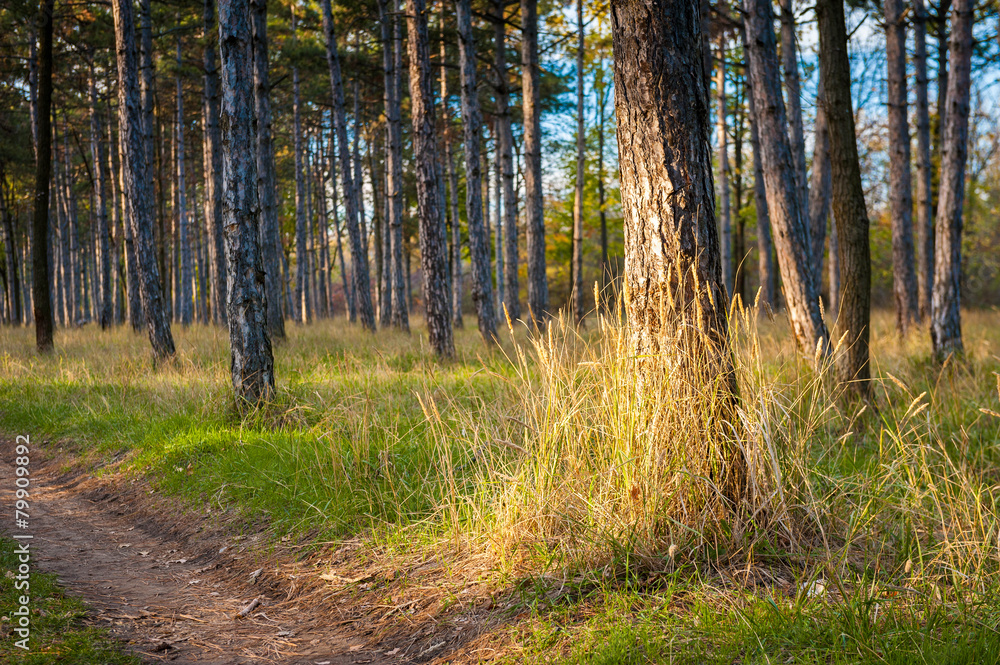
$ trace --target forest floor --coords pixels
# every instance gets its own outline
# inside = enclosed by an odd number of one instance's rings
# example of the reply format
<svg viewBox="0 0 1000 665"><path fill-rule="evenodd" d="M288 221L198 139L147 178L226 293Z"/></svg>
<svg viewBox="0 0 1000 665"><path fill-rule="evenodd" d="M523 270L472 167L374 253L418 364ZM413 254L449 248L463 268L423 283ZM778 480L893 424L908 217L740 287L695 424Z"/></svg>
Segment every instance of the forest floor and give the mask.
<svg viewBox="0 0 1000 665"><path fill-rule="evenodd" d="M878 398L873 409L841 401L791 346L781 319L747 329L736 356L750 444L772 449L762 486L770 498L757 523L665 529L640 527L655 501L635 506L636 480L601 506L586 491L634 459L569 477L534 445L552 427L561 461L576 454L564 434L595 430L610 450L620 434L609 421L594 421L610 382L632 385L633 375L592 369L614 356L595 325L581 335L559 333L535 346L521 332L489 351L471 326L457 335L458 358L444 363L433 359L419 325L412 336L383 331L373 337L339 321L289 327L289 339L275 346L279 399L264 412L243 420L231 409L226 332L202 325L175 329L179 357L165 366L151 369L147 341L123 329L104 334L90 327L58 332L56 354L40 359L33 351L31 330L0 330L0 505L8 516L14 501L13 436L31 436L31 524L38 570L56 575L41 592L60 602L87 604L57 611L40 598L39 631L57 615L66 619L34 643L41 650L27 657L12 649L9 628L0 622L0 661L57 662L299 663L819 663L1000 662L1000 404L1000 314L968 311L965 316L967 359L942 368L931 360L925 330L898 340L887 312L876 317L873 346ZM0 610L13 588L9 576L0 580ZM550 468L549 484L537 483L541 467Z"/></svg>

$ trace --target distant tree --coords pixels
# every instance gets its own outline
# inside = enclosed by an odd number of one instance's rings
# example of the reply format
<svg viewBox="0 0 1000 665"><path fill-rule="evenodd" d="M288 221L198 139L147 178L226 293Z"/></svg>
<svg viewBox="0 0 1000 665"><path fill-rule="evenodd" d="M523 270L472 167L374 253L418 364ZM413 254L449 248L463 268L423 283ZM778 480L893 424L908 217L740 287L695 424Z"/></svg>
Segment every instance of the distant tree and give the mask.
<svg viewBox="0 0 1000 665"><path fill-rule="evenodd" d="M505 281L504 300L507 315L514 320L520 319L518 265L517 216L517 203L514 186L515 169L513 155L513 140L509 102L509 91L508 72L506 62L506 25L504 11L506 0L494 0L493 8L495 64L497 78L496 101L497 132L503 188L504 216L503 220Z"/></svg>
<svg viewBox="0 0 1000 665"><path fill-rule="evenodd" d="M917 268L919 315L922 319L931 315L931 297L934 275L934 217L932 203L931 129L928 102L928 84L926 35L927 13L923 0L914 0L913 9L914 40L913 63L915 74L915 102L917 153L916 157L917 173Z"/></svg>
<svg viewBox="0 0 1000 665"><path fill-rule="evenodd" d="M226 271L221 220L222 195L221 150L221 132L218 122L220 111L219 86L219 74L216 62L215 44L217 40L215 17L215 0L203 0L203 29L204 33L203 60L204 73L203 94L203 130L204 212L208 248L212 319L217 325L226 323ZM256 5L251 3L252 12L256 12Z"/></svg>
<svg viewBox="0 0 1000 665"><path fill-rule="evenodd" d="M94 174L93 178L95 211L94 218L97 224L96 232L99 248L100 292L98 312L98 319L102 330L109 329L113 322L112 315L111 260L110 232L108 222L108 209L107 166L106 153L100 121L94 71L91 63L89 82L91 158Z"/></svg>
<svg viewBox="0 0 1000 665"><path fill-rule="evenodd" d="M585 31L583 19L583 0L577 0L576 7L577 24L576 75L577 100L576 111L577 129L576 146L576 172L573 213L572 258L571 264L572 282L571 288L572 302L572 317L577 324L583 323L584 313L583 252L583 203L586 161L586 145L584 107L584 65Z"/></svg>
<svg viewBox="0 0 1000 665"><path fill-rule="evenodd" d="M524 131L524 175L528 281L528 304L532 327L543 328L548 316L549 299L546 267L542 180L540 105L540 71L538 57L538 25L537 0L521 0L522 44L522 88Z"/></svg>

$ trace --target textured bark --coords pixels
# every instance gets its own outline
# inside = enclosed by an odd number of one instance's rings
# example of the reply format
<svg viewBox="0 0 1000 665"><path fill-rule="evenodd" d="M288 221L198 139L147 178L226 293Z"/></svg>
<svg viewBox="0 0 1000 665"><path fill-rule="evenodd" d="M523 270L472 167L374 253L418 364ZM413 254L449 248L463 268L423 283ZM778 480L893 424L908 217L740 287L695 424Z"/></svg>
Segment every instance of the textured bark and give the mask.
<svg viewBox="0 0 1000 665"><path fill-rule="evenodd" d="M254 57L253 66L256 124L256 147L259 201L261 212L260 232L262 261L265 278L268 330L272 338L284 340L285 334L282 302L280 229L278 218L271 117L267 23L267 0L251 0Z"/></svg>
<svg viewBox="0 0 1000 665"><path fill-rule="evenodd" d="M549 297L546 267L541 158L540 91L540 74L538 58L538 29L537 0L521 0L522 38L522 78L525 168L524 174L527 253L528 305L532 327L544 328L548 315Z"/></svg>
<svg viewBox="0 0 1000 665"><path fill-rule="evenodd" d="M973 39L972 32L974 6L971 0L954 0L952 12L951 35L949 47L949 73L942 147L941 177L935 228L935 266L932 305L931 334L935 355L940 359L963 351L960 313L961 244L970 105L970 74Z"/></svg>
<svg viewBox="0 0 1000 665"><path fill-rule="evenodd" d="M395 42L393 36L393 26L396 20L395 0L390 8L390 0L378 0L378 4L383 63L383 99L385 110L385 218L382 243L380 250L382 257L380 325L397 325L396 309L401 303L395 296L393 238L396 218L401 219L401 144L397 142L395 133L399 131L400 115L400 103L397 92L395 61Z"/></svg>
<svg viewBox="0 0 1000 665"><path fill-rule="evenodd" d="M781 44L782 65L787 101L788 130L795 169L796 185L801 209L806 211L808 203L807 180L804 133L801 106L800 77L799 76L793 0L780 0Z"/></svg>
<svg viewBox="0 0 1000 665"><path fill-rule="evenodd" d="M471 0L456 0L456 11L459 40L459 46L462 118L464 133L464 151L466 170L466 210L472 274L472 297L477 310L479 330L485 341L493 344L497 339L497 323L493 295L490 256L490 240L484 219L482 162L480 152L482 117L480 109L476 79L476 64L475 43L471 15Z"/></svg>
<svg viewBox="0 0 1000 665"><path fill-rule="evenodd" d="M179 276L180 280L179 299L179 322L184 325L191 324L193 317L193 275L191 251L190 224L187 207L185 144L185 120L181 79L177 75L176 80L177 125L176 133L177 171L178 238L180 265ZM181 55L181 41L177 39L177 65L179 70L182 64Z"/></svg>
<svg viewBox="0 0 1000 665"><path fill-rule="evenodd" d="M449 109L447 56L443 29L445 20L445 3L442 1L440 18L441 34L439 56L440 69L439 78L442 110L441 133L443 145L443 163L440 167L447 180L441 182L439 192L442 215L446 221L446 229L450 230L451 236L450 252L448 256L450 287L449 294L453 326L460 329L464 327L463 310L463 288L462 251L458 196L458 178L454 163L452 149L451 119Z"/></svg>
<svg viewBox="0 0 1000 665"><path fill-rule="evenodd" d="M0 191L0 206L2 206L2 218L7 271L6 276L8 305L10 312L10 322L15 326L20 326L23 319L22 313L21 274L21 268L19 264L19 254L13 224L13 215L9 207L6 203L6 195Z"/></svg>
<svg viewBox="0 0 1000 665"><path fill-rule="evenodd" d="M918 320L919 311L912 228L912 193L908 120L906 66L906 31L903 0L885 0L885 18L887 61L888 112L888 131L890 166L890 215L891 221L894 288L897 329L901 336Z"/></svg>
<svg viewBox="0 0 1000 665"><path fill-rule="evenodd" d="M495 272L494 277L495 303L498 319L504 303L504 283L503 230L503 210L504 202L502 190L502 171L501 152L499 148L499 140L496 127L497 121L494 117L493 128L494 143L493 162L493 190L496 202L494 209L493 223L496 230L494 242Z"/></svg>
<svg viewBox="0 0 1000 665"><path fill-rule="evenodd" d="M870 395L869 343L870 327L870 273L869 226L862 185L851 96L851 75L843 1L839 0L819 0L817 7L820 48L830 142L833 213L837 221L839 266L843 279L837 323L837 339L846 336L844 349L838 354L837 365L839 379L861 395Z"/></svg>
<svg viewBox="0 0 1000 665"><path fill-rule="evenodd" d="M767 0L744 0L748 62L769 214L773 227L786 304L794 335L801 350L811 357L819 345L828 350L829 342L828 333L822 317L818 289L810 261L806 213L799 196L795 166L781 94L771 3Z"/></svg>
<svg viewBox="0 0 1000 665"><path fill-rule="evenodd" d="M319 309L318 316L328 319L331 315L330 292L330 269L331 261L329 247L329 216L327 196L326 174L329 167L327 159L328 150L324 150L323 141L318 140L318 154L319 216L318 230L319 238L319 253L317 281Z"/></svg>
<svg viewBox="0 0 1000 665"><path fill-rule="evenodd" d="M351 173L351 158L347 140L343 87L335 29L333 23L330 0L323 0L323 22L326 41L327 57L331 81L335 131L339 156L341 177L343 184L346 213L346 222L351 244L353 274L352 279L357 296L356 308L363 327L367 330L374 331L376 323L371 298L370 279L368 267L367 249L363 243L359 221L358 192Z"/></svg>
<svg viewBox="0 0 1000 665"><path fill-rule="evenodd" d="M732 239L732 219L730 201L730 174L728 148L726 85L725 78L725 33L720 31L718 50L718 60L716 80L717 103L716 110L719 175L716 185L720 202L719 221L721 244L722 278L727 294L726 303L733 296L735 287Z"/></svg>
<svg viewBox="0 0 1000 665"><path fill-rule="evenodd" d="M815 273L817 287L822 283L822 272L827 220L832 192L831 170L829 148L829 132L826 115L825 92L821 77L817 92L817 107L814 131L814 148L809 196L809 215L811 255L812 267Z"/></svg>
<svg viewBox="0 0 1000 665"><path fill-rule="evenodd" d="M928 86L926 33L927 15L924 0L914 0L914 38L913 65L915 73L915 104L917 151L916 157L917 175L917 221L917 268L919 317L930 317L931 297L934 275L934 214L932 206L932 191L931 132L928 102Z"/></svg>
<svg viewBox="0 0 1000 665"><path fill-rule="evenodd" d="M95 80L92 68L89 83L91 158L94 174L94 216L100 256L100 293L98 311L98 320L102 329L108 329L112 324L112 292L111 272L112 258L108 217L108 199L106 153L100 121Z"/></svg>
<svg viewBox="0 0 1000 665"><path fill-rule="evenodd" d="M432 78L427 35L427 16L424 0L407 0L409 79L413 133L413 146L418 202L419 232L426 318L431 346L439 356L450 357L454 355L454 342L449 309L445 227L440 205L438 164L435 131Z"/></svg>
<svg viewBox="0 0 1000 665"><path fill-rule="evenodd" d="M610 300L615 294L608 290L611 279L611 266L609 261L605 182L605 164L604 160L605 148L605 105L608 88L604 81L604 71L602 66L598 73L599 85L594 85L597 93L598 123L598 167L597 171L598 183L598 198L600 229L601 257L600 270L600 289L605 312L609 313L613 311Z"/></svg>
<svg viewBox="0 0 1000 665"><path fill-rule="evenodd" d="M503 190L504 212L503 226L504 232L504 258L505 278L504 305L507 314L513 321L520 318L518 266L517 217L517 203L514 185L515 172L513 154L513 140L509 102L509 81L506 60L506 25L504 21L505 0L494 0L494 11L495 66L497 74L496 109Z"/></svg>
<svg viewBox="0 0 1000 665"><path fill-rule="evenodd" d="M582 324L584 317L583 268L583 199L585 179L586 151L584 108L584 63L585 31L583 21L583 0L577 0L576 7L578 40L577 44L576 63L577 74L576 81L577 103L576 176L574 196L572 245L572 315L577 324Z"/></svg>
<svg viewBox="0 0 1000 665"><path fill-rule="evenodd" d="M391 7L392 35L392 58L385 61L388 72L386 76L387 136L387 209L392 307L392 325L409 333L408 308L405 295L405 281L403 272L402 223L403 193L402 154L401 89L402 65L402 43L399 14L399 0L380 0L380 10L383 14L383 36L388 47L389 16L385 14Z"/></svg>
<svg viewBox="0 0 1000 665"><path fill-rule="evenodd" d="M135 31L132 5L129 0L114 0L112 4L114 17L118 79L119 122L120 140L124 158L122 169L125 184L123 192L134 237L143 313L154 354L159 360L173 356L175 351L168 318L163 306L159 275L155 257L150 173L146 159L147 155L144 144L134 37Z"/></svg>
<svg viewBox="0 0 1000 665"><path fill-rule="evenodd" d="M216 63L215 42L217 37L215 21L215 0L203 0L203 22L205 43L203 51L204 81L203 106L203 132L204 208L207 250L208 248L212 319L215 324L226 324L226 270L221 219L222 194L221 153L221 135L218 120L220 112L219 85L219 74ZM256 6L252 4L252 11L256 12Z"/></svg>
<svg viewBox="0 0 1000 665"><path fill-rule="evenodd" d="M139 58L142 134L142 144L146 152L146 163L148 168L152 169L157 156L155 152L154 139L154 81L155 71L153 60L151 7L151 0L140 0L140 33ZM165 243L161 233L160 242L160 272L163 273L164 266L162 254ZM161 230L164 223L164 218L161 192L158 223ZM157 182L162 183L161 178L157 177ZM162 193L162 184L158 188ZM153 182L154 188L158 184Z"/></svg>
<svg viewBox="0 0 1000 665"><path fill-rule="evenodd" d="M839 241L836 218L831 210L829 217L830 232L829 239L829 256L828 277L831 320L836 320L839 311L841 296L841 283L839 263Z"/></svg>
<svg viewBox="0 0 1000 665"><path fill-rule="evenodd" d="M295 304L300 323L308 323L308 299L307 276L307 236L306 197L303 164L300 88L298 66L292 65L292 91L293 121L292 125L293 141L295 192L295 249L296 259ZM291 25L292 40L295 41L297 22L294 4L292 8Z"/></svg>
<svg viewBox="0 0 1000 665"><path fill-rule="evenodd" d="M141 282L138 265L137 246L134 237L126 191L124 168L127 162L124 155L125 147L121 140L119 131L118 152L120 164L118 182L121 193L122 213L124 228L126 271L126 278L129 322L133 332L140 332L145 320L145 316L142 309Z"/></svg>
<svg viewBox="0 0 1000 665"><path fill-rule="evenodd" d="M257 192L258 187L253 66L254 54L249 0L219 0L219 37L222 95L220 121L222 132L223 164L223 222L227 272L227 304L231 349L231 368L232 382L238 405L252 407L270 399L274 392L273 356L268 330L265 281L259 242L260 208Z"/></svg>

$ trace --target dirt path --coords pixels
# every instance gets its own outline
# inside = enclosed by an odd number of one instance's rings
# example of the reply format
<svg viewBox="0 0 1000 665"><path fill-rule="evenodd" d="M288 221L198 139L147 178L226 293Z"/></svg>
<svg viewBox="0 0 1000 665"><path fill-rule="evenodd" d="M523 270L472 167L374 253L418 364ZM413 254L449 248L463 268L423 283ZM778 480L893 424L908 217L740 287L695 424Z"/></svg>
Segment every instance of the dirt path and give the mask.
<svg viewBox="0 0 1000 665"><path fill-rule="evenodd" d="M344 665L358 663L405 663L390 653L368 651L362 643L337 630L336 623L290 601L273 597L255 586L256 577L239 564L242 550L224 545L209 552L193 538L176 538L154 517L139 515L128 503L79 477L66 477L33 461L29 531L32 535L33 564L43 571L56 573L66 589L87 601L95 624L107 626L115 638L146 661L224 665L272 663ZM9 533L13 515L14 468L10 465L12 442L0 443L0 530ZM242 617L236 616L256 598L260 603Z"/></svg>

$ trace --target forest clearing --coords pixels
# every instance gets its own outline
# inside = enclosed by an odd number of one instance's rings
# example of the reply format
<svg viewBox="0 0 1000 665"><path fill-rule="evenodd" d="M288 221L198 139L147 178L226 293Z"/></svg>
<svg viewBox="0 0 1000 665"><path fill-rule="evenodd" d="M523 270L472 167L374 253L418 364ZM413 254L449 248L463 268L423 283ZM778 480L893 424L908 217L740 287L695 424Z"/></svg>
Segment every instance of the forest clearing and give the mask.
<svg viewBox="0 0 1000 665"><path fill-rule="evenodd" d="M15 0L0 7L0 557L0 663L119 665L142 663L345 665L349 663L1000 663L1000 2L996 0L740 0L108 0Z"/></svg>

